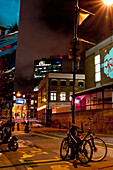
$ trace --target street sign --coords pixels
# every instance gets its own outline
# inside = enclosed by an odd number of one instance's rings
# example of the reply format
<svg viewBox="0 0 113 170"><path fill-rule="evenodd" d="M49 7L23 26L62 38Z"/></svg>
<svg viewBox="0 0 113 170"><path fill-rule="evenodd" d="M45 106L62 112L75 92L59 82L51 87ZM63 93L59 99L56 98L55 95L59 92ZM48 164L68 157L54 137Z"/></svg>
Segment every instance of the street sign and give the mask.
<svg viewBox="0 0 113 170"><path fill-rule="evenodd" d="M16 104L19 105L25 105L25 99L19 98L16 99Z"/></svg>

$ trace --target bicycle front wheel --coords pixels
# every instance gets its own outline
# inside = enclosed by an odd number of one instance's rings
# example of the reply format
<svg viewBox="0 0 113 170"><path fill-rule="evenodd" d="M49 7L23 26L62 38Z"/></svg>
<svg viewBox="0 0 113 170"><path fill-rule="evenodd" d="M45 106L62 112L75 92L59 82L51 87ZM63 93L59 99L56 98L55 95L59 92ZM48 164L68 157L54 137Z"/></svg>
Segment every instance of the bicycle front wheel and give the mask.
<svg viewBox="0 0 113 170"><path fill-rule="evenodd" d="M69 152L69 142L68 138L64 138L62 141L60 149L60 157L64 160L65 160Z"/></svg>
<svg viewBox="0 0 113 170"><path fill-rule="evenodd" d="M104 141L100 138L96 137L93 138L94 142L94 147L92 143L93 152L92 161L94 162L98 162L102 160L106 157L107 153L107 146ZM89 142L91 140L90 138Z"/></svg>
<svg viewBox="0 0 113 170"><path fill-rule="evenodd" d="M93 152L91 144L89 141L86 140L82 142L83 143L79 145L78 148L78 157L79 161L83 164L85 164L91 161L92 156Z"/></svg>

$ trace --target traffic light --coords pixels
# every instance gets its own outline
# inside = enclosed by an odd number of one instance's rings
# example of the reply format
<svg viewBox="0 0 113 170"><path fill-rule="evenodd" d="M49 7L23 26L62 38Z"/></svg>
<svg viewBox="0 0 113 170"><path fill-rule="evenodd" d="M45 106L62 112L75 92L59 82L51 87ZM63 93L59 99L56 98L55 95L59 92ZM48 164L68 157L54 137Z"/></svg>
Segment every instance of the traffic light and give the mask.
<svg viewBox="0 0 113 170"><path fill-rule="evenodd" d="M73 48L69 48L68 58L71 59L73 59Z"/></svg>
<svg viewBox="0 0 113 170"><path fill-rule="evenodd" d="M70 42L70 46L68 56L69 59L73 59L74 51L75 50L76 54L76 60L79 60L80 62L81 56L82 55L80 55L83 50L83 46L81 41L78 41L74 42L74 40L71 40ZM74 49L74 48L75 48L75 49Z"/></svg>

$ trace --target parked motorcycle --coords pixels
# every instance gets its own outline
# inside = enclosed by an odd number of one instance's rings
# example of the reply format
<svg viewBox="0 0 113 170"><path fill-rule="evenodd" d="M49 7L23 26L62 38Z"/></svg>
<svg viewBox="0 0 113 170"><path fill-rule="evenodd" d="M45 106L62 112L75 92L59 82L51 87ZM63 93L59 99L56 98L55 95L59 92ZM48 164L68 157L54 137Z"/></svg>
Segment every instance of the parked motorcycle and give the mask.
<svg viewBox="0 0 113 170"><path fill-rule="evenodd" d="M18 138L14 136L11 136L9 140L8 141L8 149L11 151L16 151L18 148L18 143L17 142Z"/></svg>
<svg viewBox="0 0 113 170"><path fill-rule="evenodd" d="M4 125L3 125L1 137L1 143L0 144L8 144L8 149L11 151L16 151L18 148L18 143L17 142L18 138L14 136L11 136L11 131L8 125L6 124Z"/></svg>

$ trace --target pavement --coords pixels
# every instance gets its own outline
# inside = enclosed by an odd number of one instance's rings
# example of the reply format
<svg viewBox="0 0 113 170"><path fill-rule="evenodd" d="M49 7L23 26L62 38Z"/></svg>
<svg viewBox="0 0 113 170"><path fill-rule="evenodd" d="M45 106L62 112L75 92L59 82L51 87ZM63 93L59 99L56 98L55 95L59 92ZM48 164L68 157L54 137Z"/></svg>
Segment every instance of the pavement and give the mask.
<svg viewBox="0 0 113 170"><path fill-rule="evenodd" d="M43 133L49 135L57 136L58 137L62 137L66 136L66 135L68 131L68 129L62 129L50 127L44 127L46 126L39 127L35 127L29 126L30 128L30 132L39 133ZM15 130L11 132L14 133L12 132L21 133L25 133L24 130L24 126L23 125L19 127L19 129L18 131L16 126L14 129ZM96 133L95 135L99 137L108 137L113 138L113 134L105 134L101 133L101 134Z"/></svg>
<svg viewBox="0 0 113 170"><path fill-rule="evenodd" d="M67 129L61 129L49 127L44 127L45 126L41 127L31 127L30 129L30 133L36 133L45 134L49 136L55 136L59 138L64 138L66 135L68 131ZM81 165L78 169L82 170L83 169L90 169L88 170L92 169L90 170L95 169L104 169L102 170L107 169L105 170L109 169L108 170L110 169L113 170L113 150L110 146L110 148L108 148L108 153L106 158L102 162L92 163L91 162L91 167L83 167L82 169ZM21 133L25 134L24 129L23 127L20 127L18 131L16 127L15 126L15 130L12 132L12 136L14 133L14 135L19 134L23 134ZM113 142L113 135L103 134L95 134L100 137L106 138L106 137L111 139L111 143L113 143L112 140ZM4 157L3 161L4 160L3 164L4 162L4 164L7 163L10 167L11 163L12 162L8 162L8 159Z"/></svg>
<svg viewBox="0 0 113 170"><path fill-rule="evenodd" d="M93 162L89 163L91 164L91 167L81 167L81 165L78 169L82 170L83 169L87 169L91 170L95 169L95 170L99 169L103 169L104 170L104 169L109 170L109 169L113 170L113 135L111 134L112 135L104 134L96 134L96 136L98 136L102 138L106 143L108 147L108 152L106 158L101 162ZM31 127L30 132L31 133L45 134L49 136L53 136L59 138L64 138L66 135L68 131L67 129L61 129L49 127L44 127L44 126L42 127ZM15 131L13 132L16 136L17 133L25 133L24 130L18 131L15 129ZM110 142L111 146L110 145L108 146L107 142Z"/></svg>

